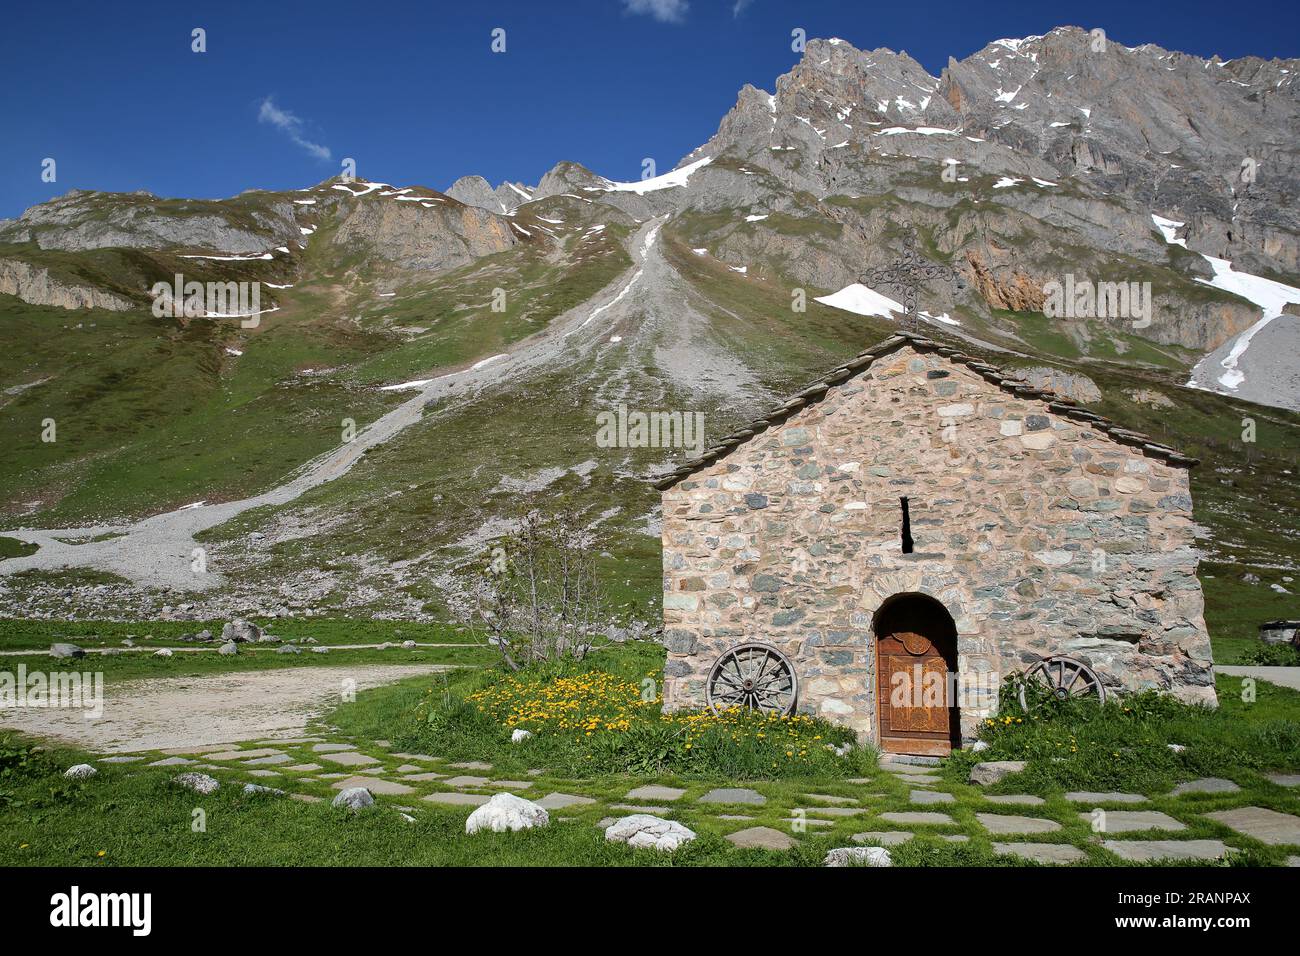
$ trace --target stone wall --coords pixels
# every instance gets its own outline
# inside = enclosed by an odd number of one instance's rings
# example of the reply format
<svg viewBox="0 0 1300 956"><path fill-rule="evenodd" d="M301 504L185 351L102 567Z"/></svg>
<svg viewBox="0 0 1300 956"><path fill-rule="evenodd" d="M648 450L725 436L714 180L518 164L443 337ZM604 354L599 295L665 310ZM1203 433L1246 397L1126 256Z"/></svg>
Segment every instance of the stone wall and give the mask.
<svg viewBox="0 0 1300 956"><path fill-rule="evenodd" d="M873 614L892 594L920 592L941 601L956 621L960 679L965 686L976 674L1003 676L1048 654L1068 654L1090 663L1110 690L1165 689L1186 700L1214 703L1213 668L1196 566L1187 471L1048 410L1044 400L1019 398L960 364L904 345L787 419L663 492L663 525L666 709L704 707L708 670L724 650L743 641L769 642L790 656L800 679L799 709L852 727L868 740L876 733ZM965 704L961 716L966 739L997 704L992 692ZM909 497L914 553L902 554L900 495Z"/></svg>

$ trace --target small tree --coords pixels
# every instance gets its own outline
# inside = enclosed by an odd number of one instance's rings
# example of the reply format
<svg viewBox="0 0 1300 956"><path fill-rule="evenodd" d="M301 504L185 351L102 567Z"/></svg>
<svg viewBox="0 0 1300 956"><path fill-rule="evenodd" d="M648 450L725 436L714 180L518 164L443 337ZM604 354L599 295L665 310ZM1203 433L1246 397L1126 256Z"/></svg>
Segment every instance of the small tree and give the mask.
<svg viewBox="0 0 1300 956"><path fill-rule="evenodd" d="M498 648L506 665L514 671L536 661L582 660L591 648L593 638L607 621L607 604L595 570L593 535L583 527L577 514L569 508L551 516L530 508L516 522L515 530L494 544L487 558L476 571L460 613L469 623L486 628L490 644Z"/></svg>

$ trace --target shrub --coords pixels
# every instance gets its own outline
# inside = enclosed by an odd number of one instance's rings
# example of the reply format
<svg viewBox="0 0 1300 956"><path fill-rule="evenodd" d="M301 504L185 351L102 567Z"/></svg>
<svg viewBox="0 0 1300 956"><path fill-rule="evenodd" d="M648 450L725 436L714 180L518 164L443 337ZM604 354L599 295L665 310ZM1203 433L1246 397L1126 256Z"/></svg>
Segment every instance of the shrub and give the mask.
<svg viewBox="0 0 1300 956"><path fill-rule="evenodd" d="M1261 644L1242 654L1238 660L1238 664L1262 666L1300 666L1300 648L1289 644L1265 644Z"/></svg>

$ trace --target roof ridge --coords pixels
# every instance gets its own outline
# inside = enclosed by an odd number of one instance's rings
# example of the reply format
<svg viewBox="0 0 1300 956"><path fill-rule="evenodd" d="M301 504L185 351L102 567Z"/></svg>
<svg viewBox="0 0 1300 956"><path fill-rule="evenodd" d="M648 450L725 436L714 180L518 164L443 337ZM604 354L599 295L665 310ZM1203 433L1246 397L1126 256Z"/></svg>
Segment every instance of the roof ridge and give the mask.
<svg viewBox="0 0 1300 956"><path fill-rule="evenodd" d="M1050 412L1091 426L1118 443L1138 448L1145 456L1161 459L1172 465L1191 468L1200 462L1142 433L1127 429L1049 389L1038 388L998 367L917 333L900 330L827 372L763 415L726 436L695 458L685 462L651 484L658 490L666 490L692 474L722 458L754 436L824 398L830 391L866 369L878 359L908 345L922 351L930 351L972 370L991 383L1018 397L1045 401Z"/></svg>

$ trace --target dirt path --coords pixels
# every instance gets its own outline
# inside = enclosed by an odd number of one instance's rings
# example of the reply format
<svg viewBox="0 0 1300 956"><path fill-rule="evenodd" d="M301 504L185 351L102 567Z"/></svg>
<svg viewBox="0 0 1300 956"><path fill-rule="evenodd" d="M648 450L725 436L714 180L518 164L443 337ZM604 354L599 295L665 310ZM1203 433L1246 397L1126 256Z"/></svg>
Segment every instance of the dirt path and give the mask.
<svg viewBox="0 0 1300 956"><path fill-rule="evenodd" d="M342 701L344 693L378 687L409 677L449 670L448 665L358 665L343 667L307 667L245 672L214 676L141 680L112 685L105 689L102 717L89 720L80 709L8 709L0 711L0 725L39 737L52 738L99 753L120 753L151 749L183 748L261 739L301 736L310 721Z"/></svg>

